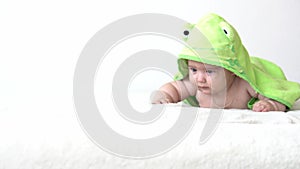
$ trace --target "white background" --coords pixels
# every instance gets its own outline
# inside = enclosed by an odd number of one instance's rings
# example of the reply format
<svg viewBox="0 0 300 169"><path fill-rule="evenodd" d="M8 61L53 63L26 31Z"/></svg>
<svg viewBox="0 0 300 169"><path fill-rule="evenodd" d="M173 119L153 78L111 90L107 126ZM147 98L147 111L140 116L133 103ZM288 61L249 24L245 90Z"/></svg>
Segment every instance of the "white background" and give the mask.
<svg viewBox="0 0 300 169"><path fill-rule="evenodd" d="M50 115L65 116L74 116L75 114L72 97L73 74L77 60L83 48L89 39L99 30L110 23L123 17L141 13L159 13L172 15L193 23L197 22L200 17L209 12L213 12L222 16L232 24L238 30L243 42L250 54L270 60L281 66L289 80L300 82L299 54L300 34L300 0L246 0L242 1L232 0L146 0L111 0L107 1L73 0L54 0L50 1L32 0L1 0L0 6L0 112L16 118L22 118L27 117L38 120L40 116L29 116L32 111L46 118ZM35 124L33 119L28 125Z"/></svg>

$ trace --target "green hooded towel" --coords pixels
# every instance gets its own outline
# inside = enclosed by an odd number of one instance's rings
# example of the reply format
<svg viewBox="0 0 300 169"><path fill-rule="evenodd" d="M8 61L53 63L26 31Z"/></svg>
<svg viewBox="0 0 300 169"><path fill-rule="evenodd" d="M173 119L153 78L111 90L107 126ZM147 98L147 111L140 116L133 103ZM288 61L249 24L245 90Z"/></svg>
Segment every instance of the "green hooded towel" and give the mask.
<svg viewBox="0 0 300 169"><path fill-rule="evenodd" d="M300 87L299 83L288 81L280 67L269 61L255 57L250 57L247 51L243 45L237 32L230 24L221 17L215 14L209 14L201 19L196 25L187 25L187 30L183 32L186 37L183 39L188 42L191 41L195 41L187 44L194 44L191 46L185 47L179 55L178 61L179 73L175 76L175 80L179 80L187 76L188 72L187 60L191 60L222 67L234 73L241 78L245 80L259 93L264 96L280 102L290 108L292 107L294 103L300 96ZM200 42L199 37L193 37L193 29L200 31L210 45L204 44ZM200 106L194 96L184 100L193 106ZM251 105L247 105L251 108Z"/></svg>

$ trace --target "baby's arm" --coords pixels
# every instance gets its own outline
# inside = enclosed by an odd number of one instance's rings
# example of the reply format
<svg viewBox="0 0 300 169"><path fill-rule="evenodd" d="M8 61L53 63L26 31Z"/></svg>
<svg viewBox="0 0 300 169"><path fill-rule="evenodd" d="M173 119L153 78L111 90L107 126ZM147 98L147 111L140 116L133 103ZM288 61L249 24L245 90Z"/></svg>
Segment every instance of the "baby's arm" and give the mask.
<svg viewBox="0 0 300 169"><path fill-rule="evenodd" d="M249 93L251 97L257 98L260 100L253 104L252 110L258 112L278 111L286 111L286 107L285 105L281 103L266 97L258 93L248 84L247 83L247 88Z"/></svg>
<svg viewBox="0 0 300 169"><path fill-rule="evenodd" d="M260 100L256 102L253 106L252 110L255 111L260 112L277 111L286 111L286 106L276 101L263 96L263 95L258 94L258 99Z"/></svg>
<svg viewBox="0 0 300 169"><path fill-rule="evenodd" d="M157 104L170 103L176 103L181 101L190 96L195 95L197 90L195 86L189 82L188 78L185 78L185 79L177 81L173 81L166 84L161 87L160 88L159 90L152 93L151 99L151 103Z"/></svg>

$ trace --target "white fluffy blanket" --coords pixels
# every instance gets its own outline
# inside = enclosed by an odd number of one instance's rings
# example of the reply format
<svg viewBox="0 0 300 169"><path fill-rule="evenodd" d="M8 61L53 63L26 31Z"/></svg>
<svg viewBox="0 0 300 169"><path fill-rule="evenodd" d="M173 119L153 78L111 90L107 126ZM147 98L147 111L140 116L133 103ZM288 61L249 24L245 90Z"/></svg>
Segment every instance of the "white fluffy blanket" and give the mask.
<svg viewBox="0 0 300 169"><path fill-rule="evenodd" d="M56 169L60 168L65 169L97 169L101 168L106 169L115 169L119 168L132 169L151 169L155 168L172 169L190 169L201 168L208 169L212 168L217 169L262 169L292 169L299 168L300 164L300 110L293 110L286 113L278 112L257 113L249 110L225 110L221 121L217 129L210 139L205 144L199 145L199 137L209 113L209 109L199 108L199 115L195 125L190 133L183 142L173 149L165 154L151 159L138 160L126 159L114 156L97 147L84 133L79 124L75 114L71 114L62 116L52 115L44 116L36 114L8 114L4 110L0 115L0 169ZM178 109L178 105L169 104L167 113L172 113ZM299 109L299 103L294 109ZM196 109L192 107L188 109Z"/></svg>

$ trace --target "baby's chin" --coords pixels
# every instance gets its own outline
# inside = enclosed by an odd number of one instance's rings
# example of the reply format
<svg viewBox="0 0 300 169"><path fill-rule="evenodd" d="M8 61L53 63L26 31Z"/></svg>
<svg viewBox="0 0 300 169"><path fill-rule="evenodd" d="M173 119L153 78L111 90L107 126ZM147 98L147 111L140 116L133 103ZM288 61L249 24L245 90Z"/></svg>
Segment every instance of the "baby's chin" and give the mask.
<svg viewBox="0 0 300 169"><path fill-rule="evenodd" d="M220 93L223 93L223 90L218 90L218 91L211 89L213 88L207 87L198 87L198 91L203 94L208 95L216 95Z"/></svg>
<svg viewBox="0 0 300 169"><path fill-rule="evenodd" d="M211 93L211 88L209 87L198 87L198 91L202 93L203 94L210 95Z"/></svg>

